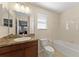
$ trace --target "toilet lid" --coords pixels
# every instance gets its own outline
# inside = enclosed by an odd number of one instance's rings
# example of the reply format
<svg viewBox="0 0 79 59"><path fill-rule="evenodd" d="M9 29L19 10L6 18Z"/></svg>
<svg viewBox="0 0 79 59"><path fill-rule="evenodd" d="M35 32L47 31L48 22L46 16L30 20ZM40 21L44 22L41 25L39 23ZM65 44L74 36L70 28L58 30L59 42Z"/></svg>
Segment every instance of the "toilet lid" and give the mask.
<svg viewBox="0 0 79 59"><path fill-rule="evenodd" d="M50 52L54 52L54 51L53 47L49 46L45 46L45 49Z"/></svg>

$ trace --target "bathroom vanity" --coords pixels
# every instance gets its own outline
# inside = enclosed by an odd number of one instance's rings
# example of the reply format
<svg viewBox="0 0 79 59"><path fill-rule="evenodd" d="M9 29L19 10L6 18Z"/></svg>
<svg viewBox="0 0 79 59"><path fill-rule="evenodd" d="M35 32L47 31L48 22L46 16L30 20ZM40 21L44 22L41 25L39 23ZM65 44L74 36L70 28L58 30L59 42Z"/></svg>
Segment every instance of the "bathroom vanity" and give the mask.
<svg viewBox="0 0 79 59"><path fill-rule="evenodd" d="M1 11L0 16L1 14L1 18L0 23L1 21L0 26L0 57L4 56L7 57L34 57L38 56L38 40L33 37L35 36L31 35L31 37L30 35L31 39L29 39L29 35L32 34L36 33L34 32L35 28L34 30L35 27L34 22L36 21L32 20L35 18L33 17L31 17L31 13L27 13L22 10L23 11L14 10L18 8L14 8L17 7L15 6L20 4L16 3L11 3L13 4L6 3L8 4L0 4L0 9ZM12 10L10 12L9 8L11 7ZM11 6L9 7L8 8L9 5Z"/></svg>
<svg viewBox="0 0 79 59"><path fill-rule="evenodd" d="M38 55L38 40L34 40L32 37L32 39L24 41L19 41L17 42L13 40L9 41L9 40L2 43L0 43L0 57L5 57L3 56L8 57L37 57Z"/></svg>

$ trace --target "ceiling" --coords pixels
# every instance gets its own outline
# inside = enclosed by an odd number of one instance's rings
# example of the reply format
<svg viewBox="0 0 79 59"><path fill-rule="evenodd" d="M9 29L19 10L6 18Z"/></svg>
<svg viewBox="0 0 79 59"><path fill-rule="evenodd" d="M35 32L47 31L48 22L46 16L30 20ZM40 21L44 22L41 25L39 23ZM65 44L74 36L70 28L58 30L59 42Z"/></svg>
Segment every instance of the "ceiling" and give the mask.
<svg viewBox="0 0 79 59"><path fill-rule="evenodd" d="M70 8L75 7L79 7L79 2L33 2L31 3L41 7L45 8L52 11L56 11L56 12L60 13Z"/></svg>

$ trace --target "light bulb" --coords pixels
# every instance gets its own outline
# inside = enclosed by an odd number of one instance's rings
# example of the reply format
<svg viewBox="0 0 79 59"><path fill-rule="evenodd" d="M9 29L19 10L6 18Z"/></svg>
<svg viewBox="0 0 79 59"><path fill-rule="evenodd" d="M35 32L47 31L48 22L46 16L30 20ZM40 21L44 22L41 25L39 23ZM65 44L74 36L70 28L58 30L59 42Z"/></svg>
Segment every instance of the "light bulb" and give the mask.
<svg viewBox="0 0 79 59"><path fill-rule="evenodd" d="M23 11L25 10L23 4L21 7L21 12L25 12Z"/></svg>
<svg viewBox="0 0 79 59"><path fill-rule="evenodd" d="M16 3L15 5L15 9L16 11L20 11L20 5Z"/></svg>
<svg viewBox="0 0 79 59"><path fill-rule="evenodd" d="M26 13L30 13L30 8L28 7L26 7L25 10Z"/></svg>

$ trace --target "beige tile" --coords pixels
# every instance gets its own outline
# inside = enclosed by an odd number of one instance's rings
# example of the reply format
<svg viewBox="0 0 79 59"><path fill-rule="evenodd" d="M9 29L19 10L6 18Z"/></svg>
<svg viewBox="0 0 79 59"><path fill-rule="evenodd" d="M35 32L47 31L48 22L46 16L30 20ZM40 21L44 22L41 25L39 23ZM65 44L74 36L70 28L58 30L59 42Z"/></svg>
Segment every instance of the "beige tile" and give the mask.
<svg viewBox="0 0 79 59"><path fill-rule="evenodd" d="M65 57L64 54L56 50L55 50L54 54L50 57ZM45 51L44 53L43 51L39 53L39 57L47 57Z"/></svg>
<svg viewBox="0 0 79 59"><path fill-rule="evenodd" d="M64 54L63 53L56 50L54 55L52 56L57 57L64 57Z"/></svg>

